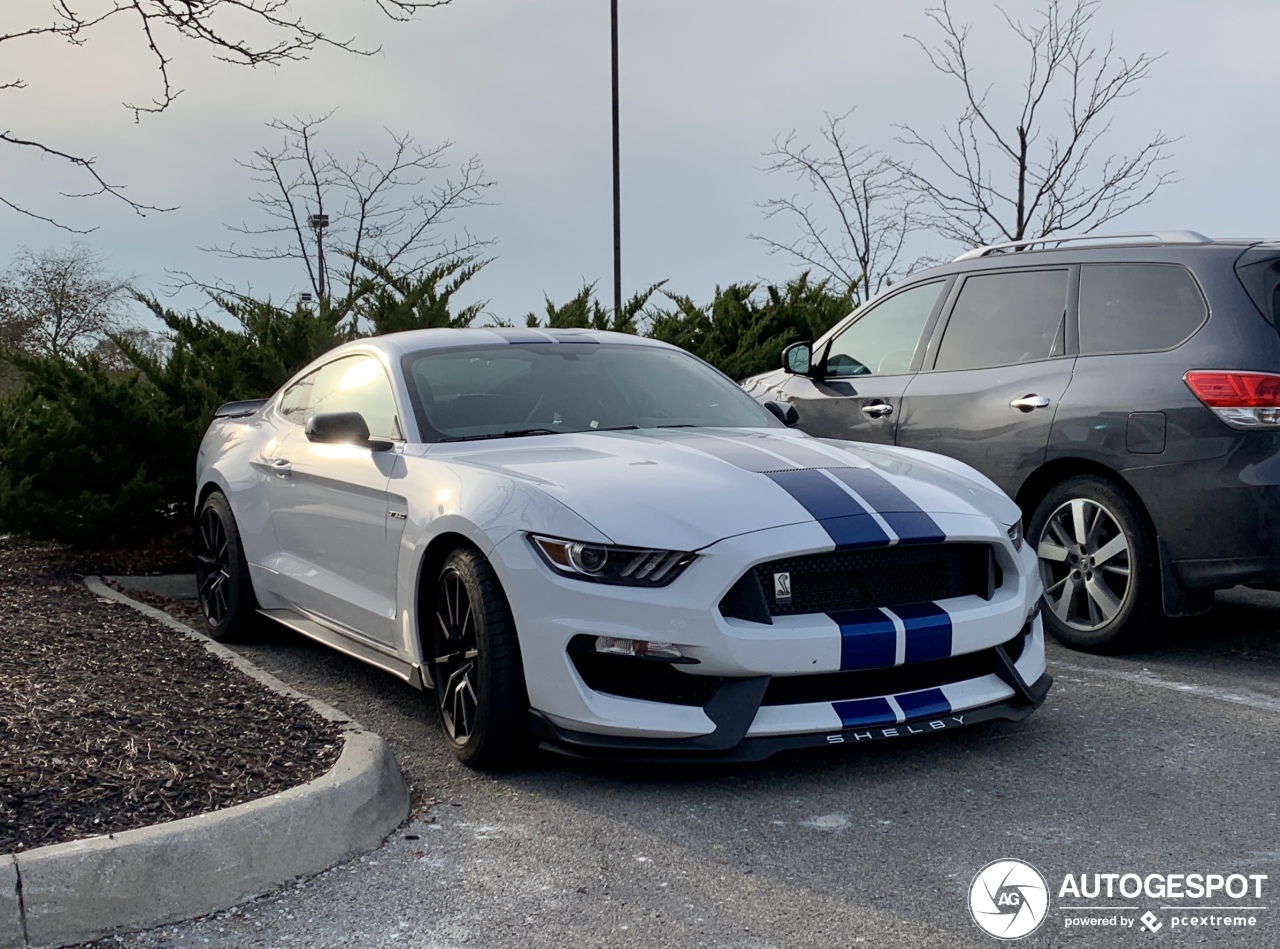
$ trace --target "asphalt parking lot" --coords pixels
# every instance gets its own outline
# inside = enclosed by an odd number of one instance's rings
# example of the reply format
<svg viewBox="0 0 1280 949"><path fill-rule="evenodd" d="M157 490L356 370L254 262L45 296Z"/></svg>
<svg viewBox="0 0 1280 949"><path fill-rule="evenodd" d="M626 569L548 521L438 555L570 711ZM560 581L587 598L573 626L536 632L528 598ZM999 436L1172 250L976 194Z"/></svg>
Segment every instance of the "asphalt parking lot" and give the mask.
<svg viewBox="0 0 1280 949"><path fill-rule="evenodd" d="M1237 590L1221 594L1212 614L1178 624L1163 649L1121 659L1092 657L1051 646L1049 667L1057 682L1044 707L1025 722L786 757L751 766L681 768L603 767L546 757L525 773L496 777L473 774L455 763L439 738L428 698L385 676L286 633L240 651L285 681L350 713L391 741L414 792L414 818L377 853L292 888L215 917L109 941L129 947L492 947L525 946L750 947L944 947L996 945L969 918L968 891L977 870L1002 857L1035 864L1048 880L1053 900L1044 925L1020 946L1280 946L1280 594ZM1200 900L1159 898L1058 899L1064 874L1266 874L1261 898ZM1252 927L1213 923L1223 916L1254 918ZM1128 909L1075 911L1064 907L1103 905ZM1159 931L1142 929L1147 910ZM1066 925L1087 918L1115 924Z"/></svg>

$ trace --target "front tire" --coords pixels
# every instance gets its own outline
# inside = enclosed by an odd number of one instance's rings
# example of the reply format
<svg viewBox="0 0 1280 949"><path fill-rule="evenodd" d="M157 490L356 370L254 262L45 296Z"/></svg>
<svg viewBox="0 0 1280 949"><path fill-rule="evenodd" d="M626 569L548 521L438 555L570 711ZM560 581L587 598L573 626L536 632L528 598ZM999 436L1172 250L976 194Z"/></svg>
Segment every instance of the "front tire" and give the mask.
<svg viewBox="0 0 1280 949"><path fill-rule="evenodd" d="M432 630L431 672L446 742L461 762L478 770L505 770L521 764L530 746L527 718L528 700L515 625L507 601L490 563L476 550L463 547L447 556L436 581L434 608L429 617Z"/></svg>
<svg viewBox="0 0 1280 949"><path fill-rule="evenodd" d="M196 550L196 573L198 597L205 617L204 632L216 641L232 641L246 639L256 619L257 603L237 525L228 500L220 491L214 491L204 501L197 517Z"/></svg>
<svg viewBox="0 0 1280 949"><path fill-rule="evenodd" d="M1052 489L1036 506L1027 535L1036 545L1040 574L1044 586L1043 615L1047 631L1066 646L1083 651L1104 653L1125 651L1152 643L1163 630L1158 559L1153 533L1135 502L1112 482L1088 475L1069 478Z"/></svg>

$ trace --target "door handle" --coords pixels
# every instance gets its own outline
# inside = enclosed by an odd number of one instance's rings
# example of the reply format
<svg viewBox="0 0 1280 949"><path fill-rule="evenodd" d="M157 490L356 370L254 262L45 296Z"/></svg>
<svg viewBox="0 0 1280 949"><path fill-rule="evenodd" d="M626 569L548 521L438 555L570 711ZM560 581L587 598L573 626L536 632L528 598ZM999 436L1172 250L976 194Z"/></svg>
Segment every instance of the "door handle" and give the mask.
<svg viewBox="0 0 1280 949"><path fill-rule="evenodd" d="M1051 400L1046 397L1034 394L1030 394L1022 398L1016 399L1010 402L1010 406L1019 410L1024 413L1028 413L1036 409L1048 407Z"/></svg>
<svg viewBox="0 0 1280 949"><path fill-rule="evenodd" d="M284 459L274 459L270 465L271 471L278 476L282 478L287 478L291 476L292 472L292 466L290 462Z"/></svg>
<svg viewBox="0 0 1280 949"><path fill-rule="evenodd" d="M891 414L894 410L892 405L886 402L880 401L875 401L862 406L861 411L865 416L871 419L875 419L882 418Z"/></svg>

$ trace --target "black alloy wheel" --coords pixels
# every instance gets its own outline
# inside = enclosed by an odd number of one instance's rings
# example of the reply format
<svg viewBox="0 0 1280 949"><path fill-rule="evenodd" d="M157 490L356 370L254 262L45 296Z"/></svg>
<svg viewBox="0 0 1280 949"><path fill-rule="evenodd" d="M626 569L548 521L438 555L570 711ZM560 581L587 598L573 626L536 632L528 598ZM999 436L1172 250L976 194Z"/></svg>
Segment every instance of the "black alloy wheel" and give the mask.
<svg viewBox="0 0 1280 949"><path fill-rule="evenodd" d="M1103 478L1076 475L1055 487L1036 507L1026 536L1035 543L1042 586L1045 629L1068 647L1095 652L1117 652L1142 646L1156 638L1163 628L1157 553L1152 533L1143 514L1126 492Z"/></svg>
<svg viewBox="0 0 1280 949"><path fill-rule="evenodd" d="M441 575L437 592L433 667L443 726L448 737L456 745L465 745L470 739L475 726L479 701L477 688L479 651L477 637L478 620L463 578L457 567L450 567Z"/></svg>
<svg viewBox="0 0 1280 949"><path fill-rule="evenodd" d="M225 494L215 491L202 503L197 520L196 580L198 597L206 620L206 633L217 641L242 638L250 631L257 605L237 526Z"/></svg>
<svg viewBox="0 0 1280 949"><path fill-rule="evenodd" d="M503 770L520 765L531 745L527 721L528 700L516 631L509 605L490 563L473 548L461 548L448 555L438 575L430 614L422 619L431 624L429 666L446 742L465 765L482 770Z"/></svg>

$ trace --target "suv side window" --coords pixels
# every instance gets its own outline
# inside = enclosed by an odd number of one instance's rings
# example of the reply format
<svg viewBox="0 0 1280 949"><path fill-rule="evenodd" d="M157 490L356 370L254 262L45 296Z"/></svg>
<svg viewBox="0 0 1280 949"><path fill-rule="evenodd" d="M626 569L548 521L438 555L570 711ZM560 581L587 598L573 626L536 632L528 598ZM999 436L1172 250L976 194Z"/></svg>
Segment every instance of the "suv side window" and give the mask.
<svg viewBox="0 0 1280 949"><path fill-rule="evenodd" d="M1081 269L1079 305L1080 352L1084 355L1147 352L1171 349L1187 339L1206 321L1208 314L1204 300L1192 276L1182 266L1165 264L1086 264Z"/></svg>
<svg viewBox="0 0 1280 949"><path fill-rule="evenodd" d="M832 341L826 358L825 371L828 377L845 377L859 375L887 375L908 373L922 330L935 305L945 281L939 280L904 290L873 306Z"/></svg>
<svg viewBox="0 0 1280 949"><path fill-rule="evenodd" d="M1057 270L1004 272L970 276L965 280L946 326L934 369L941 370L988 368L1041 360L1062 354L1069 271Z"/></svg>
<svg viewBox="0 0 1280 949"><path fill-rule="evenodd" d="M340 412L359 412L367 422L371 437L383 439L402 439L393 392L383 367L377 359L366 355L355 355L338 359L324 366L316 374L306 411L307 419L319 413Z"/></svg>

